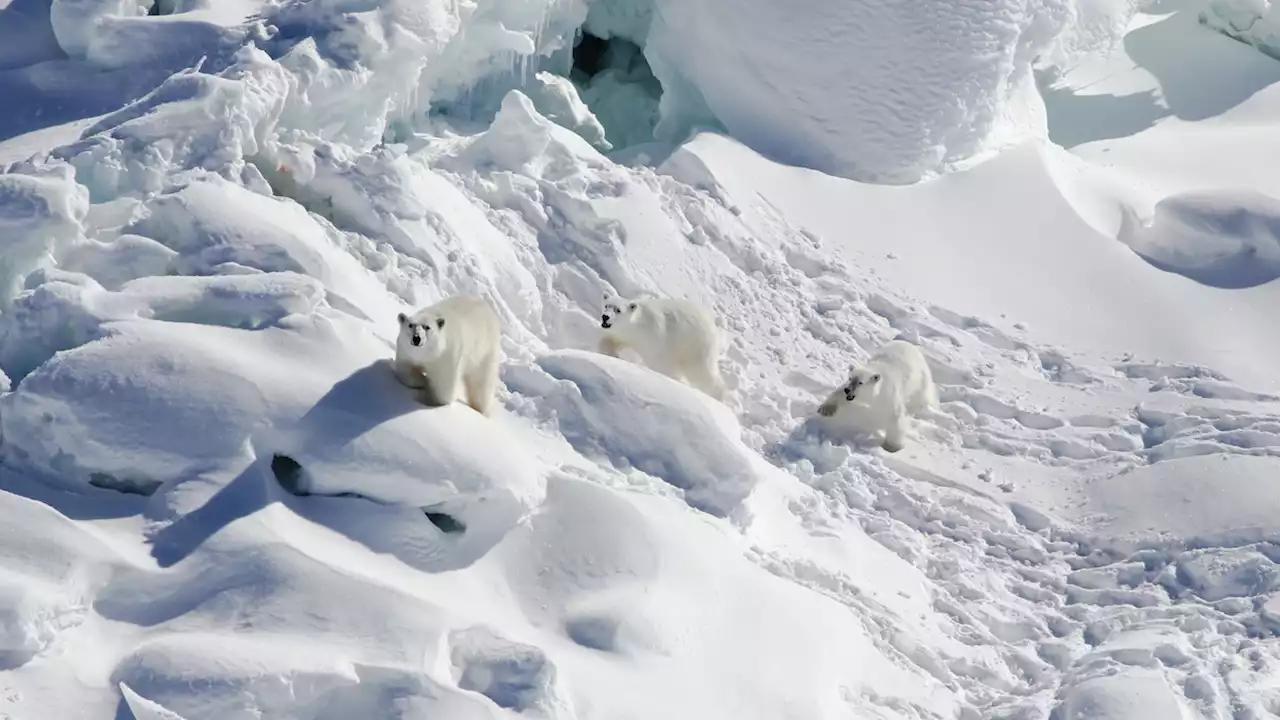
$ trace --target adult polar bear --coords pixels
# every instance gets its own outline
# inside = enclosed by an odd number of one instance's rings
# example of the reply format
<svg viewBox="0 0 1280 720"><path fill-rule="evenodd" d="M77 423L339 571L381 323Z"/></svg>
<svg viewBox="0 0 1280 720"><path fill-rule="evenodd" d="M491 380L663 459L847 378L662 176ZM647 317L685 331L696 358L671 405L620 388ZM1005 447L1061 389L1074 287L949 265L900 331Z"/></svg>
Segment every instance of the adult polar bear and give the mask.
<svg viewBox="0 0 1280 720"><path fill-rule="evenodd" d="M863 366L852 366L845 384L832 392L818 409L820 415L831 418L840 413L858 430L873 435L883 435L882 446L886 451L897 452L905 446L909 417L938 407L938 397L930 369L920 349L912 343L894 339L880 347Z"/></svg>
<svg viewBox="0 0 1280 720"><path fill-rule="evenodd" d="M630 348L638 354L647 366L678 381L684 380L716 400L724 400L726 389L718 369L718 361L723 349L723 342L713 317L709 311L692 301L674 298L650 297L631 299L605 294L600 327L603 331L599 344L599 352L616 358L624 348Z"/></svg>
<svg viewBox="0 0 1280 720"><path fill-rule="evenodd" d="M500 342L500 325L497 315L486 301L476 295L464 294L449 297L409 315L398 313L399 331L396 347L395 372L400 381L411 388L424 390L430 403L436 405L449 405L465 393L465 403L483 415L489 415L498 382Z"/></svg>

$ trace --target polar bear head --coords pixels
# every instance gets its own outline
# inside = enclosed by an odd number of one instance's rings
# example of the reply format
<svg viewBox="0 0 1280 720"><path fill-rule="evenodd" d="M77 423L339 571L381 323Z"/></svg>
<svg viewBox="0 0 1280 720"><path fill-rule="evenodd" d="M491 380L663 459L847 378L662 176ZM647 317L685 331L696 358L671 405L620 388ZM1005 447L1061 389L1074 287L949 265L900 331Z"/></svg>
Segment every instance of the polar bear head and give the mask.
<svg viewBox="0 0 1280 720"><path fill-rule="evenodd" d="M402 312L398 314L399 334L397 345L409 349L414 353L429 357L441 354L444 349L446 339L443 332L446 322L444 317L421 312L410 317Z"/></svg>
<svg viewBox="0 0 1280 720"><path fill-rule="evenodd" d="M605 293L603 303L603 310L601 318L601 328L608 330L617 329L621 327L625 327L640 309L640 303L636 301Z"/></svg>
<svg viewBox="0 0 1280 720"><path fill-rule="evenodd" d="M851 402L857 400L868 401L879 395L883 386L881 373L870 369L853 366L849 372L848 380L842 388L846 401Z"/></svg>

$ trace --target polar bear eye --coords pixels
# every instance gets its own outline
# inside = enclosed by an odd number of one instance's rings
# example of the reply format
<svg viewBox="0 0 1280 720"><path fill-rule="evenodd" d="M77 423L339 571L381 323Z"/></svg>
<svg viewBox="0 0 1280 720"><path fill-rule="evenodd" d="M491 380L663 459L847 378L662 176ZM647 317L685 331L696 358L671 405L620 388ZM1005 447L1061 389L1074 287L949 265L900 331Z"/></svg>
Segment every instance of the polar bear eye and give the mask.
<svg viewBox="0 0 1280 720"><path fill-rule="evenodd" d="M444 327L445 323L445 319L444 318L441 318L437 319L436 324L437 329L440 329Z"/></svg>
<svg viewBox="0 0 1280 720"><path fill-rule="evenodd" d="M632 302L634 303L630 303L629 308L629 310L634 311L638 307L637 303Z"/></svg>
<svg viewBox="0 0 1280 720"><path fill-rule="evenodd" d="M874 382L878 382L881 378L880 374L876 374L872 376L871 381Z"/></svg>

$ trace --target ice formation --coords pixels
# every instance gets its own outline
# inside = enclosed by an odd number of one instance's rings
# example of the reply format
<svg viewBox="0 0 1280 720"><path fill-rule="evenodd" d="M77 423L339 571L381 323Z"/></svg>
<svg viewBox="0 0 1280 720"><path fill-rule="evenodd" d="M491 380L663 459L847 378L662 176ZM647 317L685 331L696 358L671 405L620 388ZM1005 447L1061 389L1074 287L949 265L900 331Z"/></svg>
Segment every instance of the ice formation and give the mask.
<svg viewBox="0 0 1280 720"><path fill-rule="evenodd" d="M1262 718L1280 708L1276 544L1280 403L1275 373L1280 184L1262 148L1275 146L1276 82L1238 88L1239 54L1179 55L1187 44L1215 41L1256 61L1269 59L1198 24L1198 10L1059 0L834 3L341 0L52 0L46 19L26 0L0 1L0 97L17 99L0 123L0 598L0 716L176 720L384 718L886 718ZM397 313L463 291L491 302L503 324L502 405L494 417L416 404L389 373ZM907 452L889 456L815 434L804 420L848 365L897 336L922 346L943 396ZM689 296L714 309L727 340L724 404L638 364L593 353L603 293ZM1030 69L1057 64L1064 101L1108 109L1161 99L1167 114L1125 133L1108 126L1073 156L1048 144ZM1064 65L1087 54L1116 84L1097 96L1077 91L1096 83ZM1112 43L1134 11L1147 29L1136 49ZM1257 192L1221 189L1237 175Z"/></svg>

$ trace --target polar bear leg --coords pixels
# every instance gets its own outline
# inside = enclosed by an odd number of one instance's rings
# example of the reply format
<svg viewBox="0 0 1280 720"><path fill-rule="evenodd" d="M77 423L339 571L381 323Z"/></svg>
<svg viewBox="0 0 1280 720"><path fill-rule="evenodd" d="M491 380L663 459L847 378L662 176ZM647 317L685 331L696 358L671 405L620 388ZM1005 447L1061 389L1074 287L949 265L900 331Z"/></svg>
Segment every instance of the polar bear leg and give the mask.
<svg viewBox="0 0 1280 720"><path fill-rule="evenodd" d="M922 403L918 411L933 411L939 408L940 402L936 386L930 378L926 383L924 391L921 393Z"/></svg>
<svg viewBox="0 0 1280 720"><path fill-rule="evenodd" d="M692 385L716 400L723 400L727 390L719 372L718 365L714 359L708 358L707 359L694 362L684 369L684 374Z"/></svg>
<svg viewBox="0 0 1280 720"><path fill-rule="evenodd" d="M417 389L422 389L428 387L428 381L421 368L411 363L398 361L394 363L394 370L395 374L401 383L410 388Z"/></svg>
<svg viewBox="0 0 1280 720"><path fill-rule="evenodd" d="M621 352L625 346L624 344L611 334L606 333L601 337L598 347L598 351L602 354L612 357L619 357Z"/></svg>
<svg viewBox="0 0 1280 720"><path fill-rule="evenodd" d="M933 382L930 374L926 368L920 381L920 387L912 396L908 405L908 410L913 414L918 414L927 411L937 410L940 404L936 386Z"/></svg>
<svg viewBox="0 0 1280 720"><path fill-rule="evenodd" d="M685 372L680 363L674 359L660 354L655 354L651 357L645 357L646 363L651 369L668 377L678 382L686 382L686 377Z"/></svg>
<svg viewBox="0 0 1280 720"><path fill-rule="evenodd" d="M906 441L905 432L902 421L899 421L886 430L884 439L882 443L883 449L891 453L896 453L903 449Z"/></svg>
<svg viewBox="0 0 1280 720"><path fill-rule="evenodd" d="M429 376L430 393L429 394L434 405L441 406L447 406L453 403L457 398L460 372L456 369L434 373Z"/></svg>
<svg viewBox="0 0 1280 720"><path fill-rule="evenodd" d="M493 352L478 364L465 379L466 392L468 405L484 416L490 416L492 404L498 383L499 369L498 355Z"/></svg>
<svg viewBox="0 0 1280 720"><path fill-rule="evenodd" d="M830 393L821 405L819 405L817 412L820 416L827 417L833 417L839 410L841 405L845 400L843 389L841 388Z"/></svg>
<svg viewBox="0 0 1280 720"><path fill-rule="evenodd" d="M886 428L882 446L887 452L894 453L898 452L904 448L906 443L907 427L907 420L906 415L900 412L892 419Z"/></svg>

